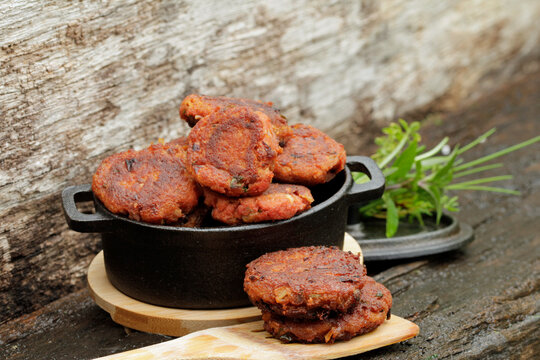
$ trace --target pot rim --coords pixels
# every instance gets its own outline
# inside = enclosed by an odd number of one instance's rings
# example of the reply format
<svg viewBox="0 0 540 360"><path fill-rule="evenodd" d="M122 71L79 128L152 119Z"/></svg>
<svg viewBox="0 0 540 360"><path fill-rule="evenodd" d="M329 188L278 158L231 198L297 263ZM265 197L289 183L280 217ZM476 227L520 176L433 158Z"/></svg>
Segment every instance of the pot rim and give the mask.
<svg viewBox="0 0 540 360"><path fill-rule="evenodd" d="M115 220L126 222L133 225L151 229L170 231L174 232L197 233L226 232L231 232L255 230L263 229L297 221L298 221L324 209L338 201L345 198L352 185L352 177L350 169L347 164L342 172L344 172L345 180L339 189L329 198L305 211L288 219L269 222L250 224L233 225L233 226L228 225L209 227L192 228L188 227L177 227L169 225L164 225L152 224L134 220L111 212L93 195L94 202L96 206L96 212L99 212Z"/></svg>

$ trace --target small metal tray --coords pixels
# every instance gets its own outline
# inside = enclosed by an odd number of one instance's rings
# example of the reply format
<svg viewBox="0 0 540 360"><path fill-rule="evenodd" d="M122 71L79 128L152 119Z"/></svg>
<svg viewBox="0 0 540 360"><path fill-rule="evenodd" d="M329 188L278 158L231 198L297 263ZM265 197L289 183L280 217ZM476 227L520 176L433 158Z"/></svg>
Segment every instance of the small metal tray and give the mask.
<svg viewBox="0 0 540 360"><path fill-rule="evenodd" d="M433 218L426 218L424 228L415 223L400 222L398 232L393 238L385 238L385 220L374 219L362 222L349 216L349 223L346 231L357 240L362 249L365 261L372 261L404 259L436 254L458 249L471 242L474 238L474 232L470 225L459 222L455 217L444 214L438 226Z"/></svg>

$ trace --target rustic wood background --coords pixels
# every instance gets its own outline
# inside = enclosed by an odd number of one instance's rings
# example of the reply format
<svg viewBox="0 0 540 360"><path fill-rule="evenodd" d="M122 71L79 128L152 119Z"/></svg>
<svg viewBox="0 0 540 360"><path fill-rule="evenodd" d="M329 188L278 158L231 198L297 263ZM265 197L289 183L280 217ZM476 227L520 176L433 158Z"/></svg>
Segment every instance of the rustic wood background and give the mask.
<svg viewBox="0 0 540 360"><path fill-rule="evenodd" d="M84 274L90 260L100 247L98 237L69 231L62 216L59 195L64 186L88 182L102 157L131 147L140 148L161 137L169 140L188 131L178 118L177 107L184 96L192 92L247 97L274 101L293 122L312 123L344 143L349 153L363 153L376 130L396 116L422 116L431 112L454 110L514 76L535 71L540 63L540 2L533 0L511 1L343 1L252 2L234 1L95 1L68 2L58 1L45 2L4 1L0 3L0 202L0 323L34 309L84 286Z"/></svg>

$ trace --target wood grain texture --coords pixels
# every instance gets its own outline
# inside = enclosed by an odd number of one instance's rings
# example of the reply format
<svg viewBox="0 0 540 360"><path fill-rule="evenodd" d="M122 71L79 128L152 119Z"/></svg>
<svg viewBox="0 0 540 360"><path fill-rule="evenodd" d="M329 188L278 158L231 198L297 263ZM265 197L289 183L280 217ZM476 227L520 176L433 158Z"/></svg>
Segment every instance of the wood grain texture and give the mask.
<svg viewBox="0 0 540 360"><path fill-rule="evenodd" d="M315 360L334 359L358 354L385 346L404 341L418 335L419 329L417 325L405 319L392 315L391 320L387 320L372 332L330 345L326 344L283 344L278 340L269 336L263 327L263 321L251 322L239 325L202 330L177 339L143 348L101 358L109 360L118 359L130 360L187 359L249 359L264 360L311 359Z"/></svg>
<svg viewBox="0 0 540 360"><path fill-rule="evenodd" d="M319 127L345 143L349 153L360 153L375 128L397 115L429 109L453 109L463 101L469 101L517 73L529 72L538 63L540 31L536 21L540 16L540 3L534 0L512 1L417 1L339 2L313 1L282 2L158 1L132 0L120 2L37 2L5 1L0 3L0 214L4 224L0 230L0 322L38 308L52 300L82 287L84 270L100 246L96 236L77 234L67 230L60 212L59 195L64 186L87 182L103 157L130 147L141 148L160 138L170 139L187 132L187 127L178 119L177 106L190 91L273 100L293 122L307 122Z"/></svg>

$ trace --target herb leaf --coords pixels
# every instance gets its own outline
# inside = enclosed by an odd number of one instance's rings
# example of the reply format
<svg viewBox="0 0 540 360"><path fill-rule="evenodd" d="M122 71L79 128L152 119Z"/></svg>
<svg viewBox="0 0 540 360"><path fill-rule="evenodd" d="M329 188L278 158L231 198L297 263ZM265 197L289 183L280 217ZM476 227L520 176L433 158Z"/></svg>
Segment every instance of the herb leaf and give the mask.
<svg viewBox="0 0 540 360"><path fill-rule="evenodd" d="M398 227L399 220L398 211L393 200L388 192L383 195L383 200L387 210L386 213L386 237L390 237L394 236L397 231Z"/></svg>
<svg viewBox="0 0 540 360"><path fill-rule="evenodd" d="M395 179L401 179L410 171L415 159L416 152L417 146L417 141L415 140L408 146L406 150L404 150L394 163L393 167L397 168L389 177L388 175L387 181L391 181Z"/></svg>
<svg viewBox="0 0 540 360"><path fill-rule="evenodd" d="M456 167L455 170L457 171L477 165L496 158L527 146L539 141L540 141L540 136L538 136L533 138L505 149L501 150L497 152L483 157Z"/></svg>

